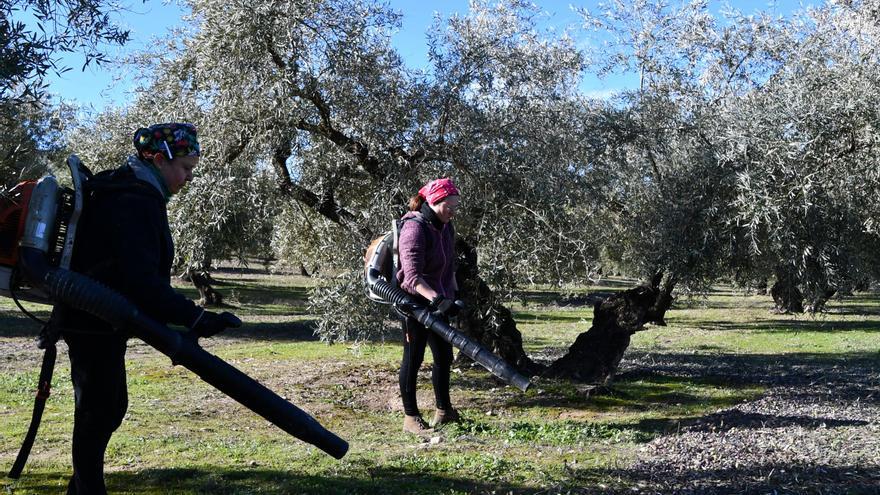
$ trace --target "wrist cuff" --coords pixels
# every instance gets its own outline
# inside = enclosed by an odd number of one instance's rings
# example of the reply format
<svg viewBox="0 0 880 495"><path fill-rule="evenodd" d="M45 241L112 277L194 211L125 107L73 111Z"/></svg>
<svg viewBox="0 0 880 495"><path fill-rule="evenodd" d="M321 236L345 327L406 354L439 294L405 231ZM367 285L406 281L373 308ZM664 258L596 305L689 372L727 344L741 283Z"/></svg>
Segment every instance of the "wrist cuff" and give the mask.
<svg viewBox="0 0 880 495"><path fill-rule="evenodd" d="M199 322L204 314L206 310L202 307L201 311L198 316L195 320L189 327L191 329L195 328L196 326Z"/></svg>

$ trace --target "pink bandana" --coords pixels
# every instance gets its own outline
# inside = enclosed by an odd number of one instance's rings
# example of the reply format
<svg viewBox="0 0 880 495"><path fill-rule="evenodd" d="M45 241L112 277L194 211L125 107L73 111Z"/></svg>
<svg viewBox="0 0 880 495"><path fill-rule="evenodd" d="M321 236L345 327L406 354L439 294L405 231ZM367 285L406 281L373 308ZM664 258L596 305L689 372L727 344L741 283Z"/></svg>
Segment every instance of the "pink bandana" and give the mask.
<svg viewBox="0 0 880 495"><path fill-rule="evenodd" d="M434 205L449 196L460 195L459 191L450 178L441 178L429 182L419 190L419 195L427 201L430 205Z"/></svg>

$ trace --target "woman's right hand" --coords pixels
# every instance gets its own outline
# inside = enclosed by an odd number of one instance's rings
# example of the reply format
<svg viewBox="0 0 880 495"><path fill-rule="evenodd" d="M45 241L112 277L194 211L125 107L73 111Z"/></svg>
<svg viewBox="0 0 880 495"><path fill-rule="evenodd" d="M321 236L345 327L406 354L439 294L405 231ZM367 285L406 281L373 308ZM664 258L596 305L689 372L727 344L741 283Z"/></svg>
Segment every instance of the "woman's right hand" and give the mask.
<svg viewBox="0 0 880 495"><path fill-rule="evenodd" d="M454 300L438 295L430 302L430 309L435 313L450 317L456 316L467 306L460 300Z"/></svg>

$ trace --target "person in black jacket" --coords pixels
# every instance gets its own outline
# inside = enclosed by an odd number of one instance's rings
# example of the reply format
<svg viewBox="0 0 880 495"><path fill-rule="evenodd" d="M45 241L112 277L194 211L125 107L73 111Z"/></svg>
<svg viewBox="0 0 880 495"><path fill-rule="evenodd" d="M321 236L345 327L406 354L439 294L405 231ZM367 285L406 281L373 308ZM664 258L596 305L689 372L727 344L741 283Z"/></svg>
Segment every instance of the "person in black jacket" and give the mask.
<svg viewBox="0 0 880 495"><path fill-rule="evenodd" d="M142 312L159 322L187 327L199 337L209 336L240 323L232 314L208 312L173 289L169 283L174 251L165 207L167 201L191 180L200 155L196 129L192 124L167 123L136 130L133 143L137 152L121 168L97 174L88 182L84 209L79 224L72 263L73 270L88 276L118 291L139 307ZM112 433L119 427L127 409L127 388L124 356L128 337L124 328L114 328L108 323L84 312L58 305L55 319L68 346L75 399L75 409L72 447L73 475L68 486L67 494L89 495L106 493L103 475L104 454Z"/></svg>

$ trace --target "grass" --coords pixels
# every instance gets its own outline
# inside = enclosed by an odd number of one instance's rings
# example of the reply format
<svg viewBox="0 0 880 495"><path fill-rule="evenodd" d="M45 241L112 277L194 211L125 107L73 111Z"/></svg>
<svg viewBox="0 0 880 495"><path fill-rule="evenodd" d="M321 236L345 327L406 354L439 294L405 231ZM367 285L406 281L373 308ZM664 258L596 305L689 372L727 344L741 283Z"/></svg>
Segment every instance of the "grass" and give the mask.
<svg viewBox="0 0 880 495"><path fill-rule="evenodd" d="M526 394L502 385L479 368L456 366L452 380L452 397L465 419L438 432L434 444L402 433L396 378L401 353L400 344L392 340L355 346L323 344L312 337L306 297L312 281L302 277L223 273L221 290L247 325L242 329L204 342L205 347L313 415L329 429L350 441L351 451L340 462L282 432L145 345L132 340L128 354L129 412L108 448L106 467L109 490L124 494L367 493L518 493L578 491L587 483L617 486L622 482L610 474L631 464L640 446L661 435L672 434L685 423L746 400L758 399L765 390L760 379L731 382L714 374L674 375L637 370L620 375L609 395L589 396L583 384L539 379ZM827 362L830 367L856 358L880 364L875 344L880 328L880 299L871 293L832 303L827 314L817 317L771 315L769 298L718 290L703 299L679 301L667 315L668 327L651 327L635 335L628 355L644 359L671 357L694 364L737 359L776 363ZM0 440L0 468L10 466L28 423L41 352L29 344L37 325L19 316L9 300L0 300ZM63 490L70 471L69 459L73 401L66 356L60 352L51 398L29 463L20 481L0 480L1 493L57 493ZM558 354L591 325L592 307L556 305L561 295L541 286L523 292L522 302L512 305L527 350L536 354L550 349ZM428 354L420 381L419 399L426 413L432 401ZM618 290L628 285L614 281L595 290ZM28 305L42 317L48 316L45 306ZM576 472L592 472L587 481Z"/></svg>

